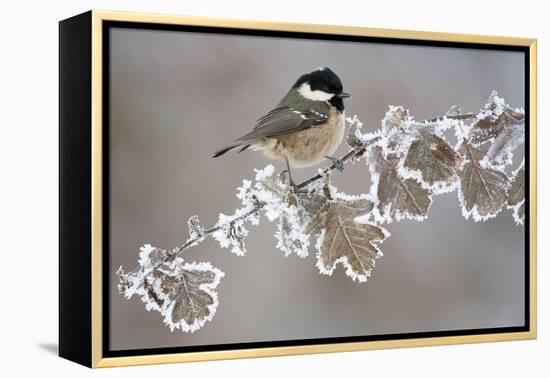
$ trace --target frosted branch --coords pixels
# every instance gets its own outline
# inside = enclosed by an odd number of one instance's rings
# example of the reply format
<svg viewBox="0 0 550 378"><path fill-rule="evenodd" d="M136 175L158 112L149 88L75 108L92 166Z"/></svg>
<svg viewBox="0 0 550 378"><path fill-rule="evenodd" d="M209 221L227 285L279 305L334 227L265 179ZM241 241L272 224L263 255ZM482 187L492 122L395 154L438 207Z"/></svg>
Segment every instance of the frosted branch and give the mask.
<svg viewBox="0 0 550 378"><path fill-rule="evenodd" d="M315 248L316 265L320 274L331 275L340 264L352 281L365 282L372 276L376 262L383 254L380 244L390 235L386 225L404 220L421 221L427 218L435 195L456 191L464 218L482 222L495 217L506 207L511 210L513 219L518 226L524 224L525 200L525 163L511 170L513 152L525 139L525 118L523 109L513 109L493 90L486 104L477 112L463 113L460 106L454 105L442 116L420 121L414 119L409 110L399 106L390 106L378 131L363 134L363 124L356 116L346 119L348 130L345 140L350 149L342 157L299 184L297 194L281 175L276 175L272 164L257 170L254 180L244 180L235 194L241 205L231 215L219 214L217 223L203 228L196 214L188 219L188 238L183 244L168 251L145 244L140 250L137 269L126 273L121 267L117 272L119 291L128 299L137 294L145 304L146 309L160 312L166 325L172 330L178 328L185 332L195 332L212 319L218 306L217 286L224 273L207 262L184 262L183 252L197 245L209 236L238 256L245 255L250 226L258 225L262 216L276 224L276 247L287 256L294 254L300 257L308 257L310 246ZM357 195L341 193L331 182L331 176L336 167L364 161L365 179L357 180ZM370 175L370 188L364 186L366 175ZM456 136L456 141L452 143L448 134Z"/></svg>

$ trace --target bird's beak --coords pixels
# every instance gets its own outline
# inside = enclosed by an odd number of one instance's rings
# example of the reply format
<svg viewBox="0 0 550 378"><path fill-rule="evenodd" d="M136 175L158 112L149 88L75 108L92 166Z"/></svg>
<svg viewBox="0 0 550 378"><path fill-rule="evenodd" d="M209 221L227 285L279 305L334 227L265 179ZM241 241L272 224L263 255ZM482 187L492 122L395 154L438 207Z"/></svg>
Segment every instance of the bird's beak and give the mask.
<svg viewBox="0 0 550 378"><path fill-rule="evenodd" d="M351 96L351 95L345 92L342 92L336 95L336 96L340 98L350 98Z"/></svg>

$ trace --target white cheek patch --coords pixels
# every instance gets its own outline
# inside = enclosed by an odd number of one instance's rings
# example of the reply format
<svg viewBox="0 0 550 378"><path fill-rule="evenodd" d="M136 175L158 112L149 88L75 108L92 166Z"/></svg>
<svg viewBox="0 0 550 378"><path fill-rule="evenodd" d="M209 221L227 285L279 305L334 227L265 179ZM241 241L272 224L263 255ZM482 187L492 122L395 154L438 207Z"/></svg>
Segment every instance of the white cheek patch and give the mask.
<svg viewBox="0 0 550 378"><path fill-rule="evenodd" d="M310 100L317 101L327 101L331 99L334 95L335 94L325 92L320 90L313 90L312 92L310 85L307 83L303 83L298 89L298 93L305 98Z"/></svg>

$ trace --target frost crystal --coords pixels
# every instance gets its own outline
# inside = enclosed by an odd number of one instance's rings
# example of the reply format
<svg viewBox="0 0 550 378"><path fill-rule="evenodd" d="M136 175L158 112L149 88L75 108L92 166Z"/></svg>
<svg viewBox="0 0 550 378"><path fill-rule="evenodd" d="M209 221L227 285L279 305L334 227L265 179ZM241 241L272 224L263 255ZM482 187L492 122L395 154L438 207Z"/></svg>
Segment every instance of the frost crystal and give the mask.
<svg viewBox="0 0 550 378"><path fill-rule="evenodd" d="M362 133L362 128L363 124L355 114L353 117L346 118L346 122L348 123L348 130L346 138L347 143L350 147L354 148L359 146L366 141L366 135Z"/></svg>
<svg viewBox="0 0 550 378"><path fill-rule="evenodd" d="M259 225L259 217L257 213L257 205L260 203L258 198L255 195L255 191L250 180L243 180L242 186L237 189L237 198L241 200L242 206L235 211L233 215L227 215L220 213L212 235L212 237L219 242L221 248L227 248L231 247L231 252L239 256L243 256L246 252L245 238L249 235L249 231L246 227L246 223L253 225Z"/></svg>
<svg viewBox="0 0 550 378"><path fill-rule="evenodd" d="M462 114L462 107L459 105L452 105L448 110L445 115L446 116L454 116Z"/></svg>
<svg viewBox="0 0 550 378"><path fill-rule="evenodd" d="M277 241L276 247L282 251L287 256L295 252L300 257L308 256L309 236L305 231L306 225L308 220L307 215L299 205L294 196L290 193L288 185L273 177L274 169L272 165L269 165L262 170L257 170L255 186L251 189L251 194L263 204L263 211L265 215L270 222L277 222L277 230L274 235Z"/></svg>
<svg viewBox="0 0 550 378"><path fill-rule="evenodd" d="M390 105L388 110L386 113L384 118L381 122L383 131L388 132L392 130L407 130L408 126L412 122L412 118L409 113L409 110L401 106L396 106Z"/></svg>
<svg viewBox="0 0 550 378"><path fill-rule="evenodd" d="M189 217L187 224L188 226L189 237L187 241L191 243L189 246L194 246L198 244L204 237L204 232L205 232L204 228L200 224L199 217L196 215Z"/></svg>
<svg viewBox="0 0 550 378"><path fill-rule="evenodd" d="M239 256L243 256L246 251L244 238L249 234L249 230L245 228L245 220L239 218L238 211L234 216L228 216L223 214L219 214L219 219L215 227L220 228L212 234L212 237L219 242L221 248L226 248L231 247L231 252Z"/></svg>

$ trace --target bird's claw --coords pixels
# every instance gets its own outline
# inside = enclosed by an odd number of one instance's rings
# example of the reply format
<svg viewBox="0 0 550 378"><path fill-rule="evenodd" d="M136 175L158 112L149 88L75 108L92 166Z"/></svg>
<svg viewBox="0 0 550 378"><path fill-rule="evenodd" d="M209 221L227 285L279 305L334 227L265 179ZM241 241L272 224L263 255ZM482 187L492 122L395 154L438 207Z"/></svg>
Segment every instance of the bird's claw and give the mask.
<svg viewBox="0 0 550 378"><path fill-rule="evenodd" d="M289 172L286 168L285 170L281 171L279 175L279 181L280 179L283 183L284 182L286 177Z"/></svg>
<svg viewBox="0 0 550 378"><path fill-rule="evenodd" d="M291 182L290 185L294 194L300 195L301 193L305 193L308 192L304 189L300 189L298 185L293 182Z"/></svg>
<svg viewBox="0 0 550 378"><path fill-rule="evenodd" d="M324 156L329 160L330 160L335 168L336 169L340 172L343 172L344 170L344 164L338 159L334 157L330 156Z"/></svg>
<svg viewBox="0 0 550 378"><path fill-rule="evenodd" d="M300 188L291 178L289 181L289 185L291 189L294 194L299 195L307 192L307 190L303 188Z"/></svg>

